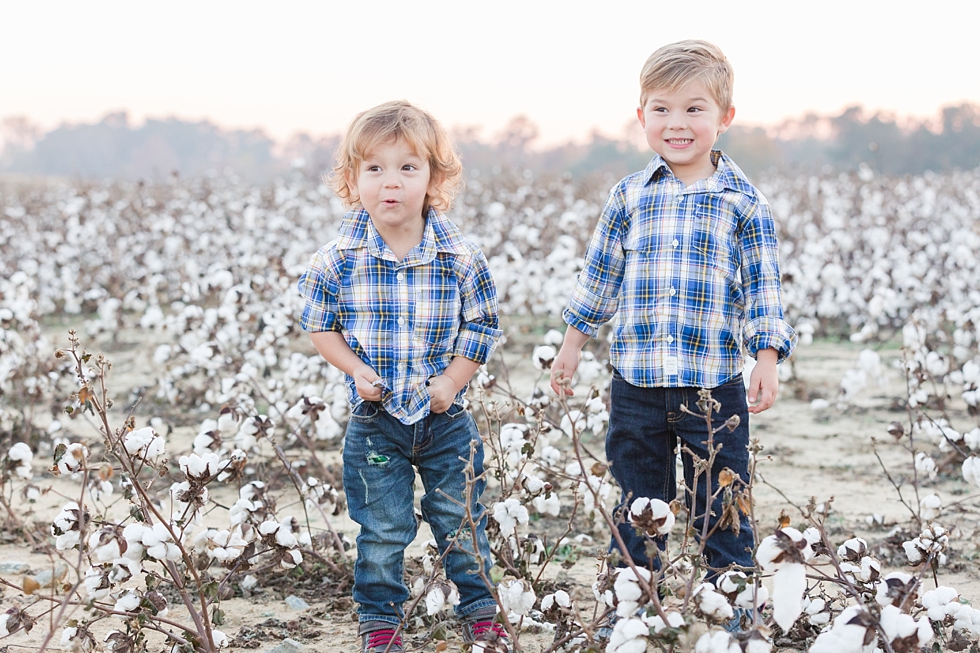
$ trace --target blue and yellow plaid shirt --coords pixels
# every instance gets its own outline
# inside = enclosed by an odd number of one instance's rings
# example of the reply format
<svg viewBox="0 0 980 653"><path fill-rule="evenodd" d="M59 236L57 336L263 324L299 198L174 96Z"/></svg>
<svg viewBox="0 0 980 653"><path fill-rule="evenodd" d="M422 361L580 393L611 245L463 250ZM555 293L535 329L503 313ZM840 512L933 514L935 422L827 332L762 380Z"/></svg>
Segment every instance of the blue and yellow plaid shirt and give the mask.
<svg viewBox="0 0 980 653"><path fill-rule="evenodd" d="M341 331L352 350L378 373L384 383L382 402L386 411L404 424L413 424L429 414L430 398L424 381L443 372L456 355L481 363L486 363L500 335L496 290L485 256L475 245L463 237L457 226L434 209L428 213L423 239L402 261L398 261L376 230L367 212L360 208L348 212L342 221L339 237L316 252L297 286L307 302L301 317L302 328L310 332ZM353 378L348 377L348 395L352 408L363 401L357 394ZM455 399L460 402L466 388Z"/></svg>
<svg viewBox="0 0 980 653"><path fill-rule="evenodd" d="M626 177L612 189L593 236L577 284L563 318L571 326L594 337L600 325L617 315L610 361L628 383L643 387L717 387L742 372L742 346L754 357L760 349L775 348L781 361L791 353L798 339L793 329L784 321L780 297L780 277L775 229L768 203L732 161L718 150L711 153L716 172L686 188L657 154L643 171Z"/></svg>

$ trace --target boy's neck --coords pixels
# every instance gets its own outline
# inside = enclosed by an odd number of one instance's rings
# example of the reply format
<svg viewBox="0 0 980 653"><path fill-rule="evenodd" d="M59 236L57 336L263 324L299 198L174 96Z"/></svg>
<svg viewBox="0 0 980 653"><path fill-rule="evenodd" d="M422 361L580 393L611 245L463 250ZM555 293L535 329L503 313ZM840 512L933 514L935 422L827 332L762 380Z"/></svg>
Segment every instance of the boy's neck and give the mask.
<svg viewBox="0 0 980 653"><path fill-rule="evenodd" d="M414 247L420 244L423 240L425 227L425 219L420 216L418 220L398 228L392 228L372 222L376 230L398 261L404 260Z"/></svg>

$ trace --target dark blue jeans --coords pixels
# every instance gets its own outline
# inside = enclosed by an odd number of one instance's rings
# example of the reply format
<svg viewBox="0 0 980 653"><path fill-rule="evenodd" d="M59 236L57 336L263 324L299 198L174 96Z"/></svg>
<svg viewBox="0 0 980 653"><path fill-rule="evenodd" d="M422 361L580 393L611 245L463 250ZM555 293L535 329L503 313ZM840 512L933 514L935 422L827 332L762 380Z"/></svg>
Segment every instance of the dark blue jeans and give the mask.
<svg viewBox="0 0 980 653"><path fill-rule="evenodd" d="M464 505L466 478L464 470L470 455L470 443L475 441L474 472L478 478L483 474L483 445L476 425L470 414L459 405L454 405L444 414L431 414L416 424L406 426L385 412L379 402L363 402L354 409L347 428L343 454L345 490L350 518L361 526L357 541L353 596L358 605L359 621L384 621L398 625L402 615L402 605L410 596L403 579L405 549L415 538L418 526L414 511L415 467L419 472L425 492L421 500L422 518L429 524L441 554L450 545L457 532L464 528L444 560L446 575L458 588L461 597L455 613L461 617L496 603L478 572L472 535L467 527L465 509L442 495L437 489ZM485 531L487 518L479 499L486 485L482 479L475 484L470 509L477 525L476 538L487 576L491 565L489 546Z"/></svg>
<svg viewBox="0 0 980 653"><path fill-rule="evenodd" d="M624 491L620 508L638 497L656 498L669 503L677 496L675 463L678 444L688 448L703 460L707 461L707 425L697 406L699 388L641 388L628 383L615 371L611 387L610 417L606 441L606 452L612 474ZM722 445L711 470L711 492L718 490L718 474L726 467L737 473L743 482L748 482L749 444L747 401L742 376L736 378L712 390L712 396L721 403L721 410L713 414L712 422L715 429L736 413L741 423L733 432L724 427L714 435L714 443ZM733 563L744 566L752 566L754 539L747 517L741 515L739 535L730 529L717 530L708 537L704 546L709 580ZM658 570L659 560L650 560L645 550L645 539L627 522L619 525L619 530L630 555L637 565ZM704 474L699 477L694 511L696 532L700 535L707 500ZM691 456L681 450L686 488L694 487L694 464ZM722 495L713 504L709 524L710 530L722 513ZM690 415L681 411L682 404L697 415ZM667 541L659 537L658 545L663 548ZM686 499L688 510L692 510L690 495ZM677 532L684 528L679 522L673 529ZM614 539L609 550L618 548Z"/></svg>

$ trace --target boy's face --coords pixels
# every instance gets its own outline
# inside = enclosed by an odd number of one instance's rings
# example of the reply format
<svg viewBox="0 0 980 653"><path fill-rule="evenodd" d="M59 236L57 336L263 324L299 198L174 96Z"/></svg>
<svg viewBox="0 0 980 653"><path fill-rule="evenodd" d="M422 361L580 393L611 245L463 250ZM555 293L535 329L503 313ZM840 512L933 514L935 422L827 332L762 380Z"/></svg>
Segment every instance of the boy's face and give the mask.
<svg viewBox="0 0 980 653"><path fill-rule="evenodd" d="M710 176L715 170L710 158L710 152L719 135L728 129L735 114L734 106L723 112L710 92L700 81L692 81L677 90L653 89L647 94L644 104L636 110L649 146L665 160L674 174L687 185Z"/></svg>
<svg viewBox="0 0 980 653"><path fill-rule="evenodd" d="M415 234L424 222L422 212L427 195L432 187L428 160L419 156L404 139L397 139L379 144L367 152L357 171L356 178L347 180L383 238L396 237L400 235Z"/></svg>

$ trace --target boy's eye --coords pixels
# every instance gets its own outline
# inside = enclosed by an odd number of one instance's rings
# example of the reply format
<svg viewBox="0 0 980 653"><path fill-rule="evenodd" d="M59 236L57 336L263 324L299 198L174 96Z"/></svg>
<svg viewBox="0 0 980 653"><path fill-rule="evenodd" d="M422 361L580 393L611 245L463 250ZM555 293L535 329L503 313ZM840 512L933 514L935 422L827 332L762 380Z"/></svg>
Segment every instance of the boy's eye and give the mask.
<svg viewBox="0 0 980 653"><path fill-rule="evenodd" d="M688 111L693 113L700 112L703 110L701 107L692 107L688 109Z"/></svg>
<svg viewBox="0 0 980 653"><path fill-rule="evenodd" d="M376 172L380 170L380 166L376 165L370 165L367 167L367 171L372 172Z"/></svg>
<svg viewBox="0 0 980 653"><path fill-rule="evenodd" d="M417 166L413 164L406 164L403 166L403 170L412 171L417 170Z"/></svg>

